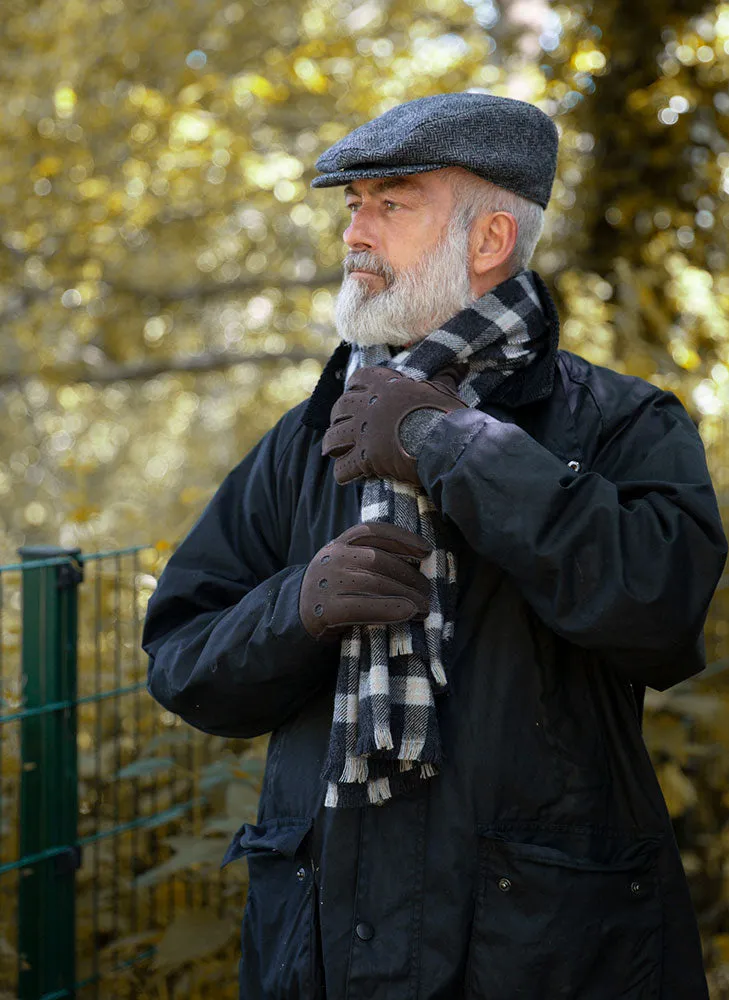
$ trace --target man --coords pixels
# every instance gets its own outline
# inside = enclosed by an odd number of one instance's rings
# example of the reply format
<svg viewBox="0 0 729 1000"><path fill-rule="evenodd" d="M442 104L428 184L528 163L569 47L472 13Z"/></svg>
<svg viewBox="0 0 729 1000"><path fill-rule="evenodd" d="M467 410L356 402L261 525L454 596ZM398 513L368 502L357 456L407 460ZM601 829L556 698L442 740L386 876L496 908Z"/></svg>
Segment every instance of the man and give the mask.
<svg viewBox="0 0 729 1000"><path fill-rule="evenodd" d="M644 686L664 689L702 669L701 634L708 604L725 562L726 546L699 436L675 396L558 350L558 316L543 281L528 267L554 180L558 135L551 121L531 104L463 92L404 103L352 132L320 157L314 186L342 186L352 217L336 318L341 340L310 399L289 412L227 478L166 567L149 607L143 643L150 656L150 691L164 706L204 731L245 738L272 731L257 825L243 824L225 859L248 857L250 885L243 925L240 994L243 1000L517 1000L685 1000L707 996L696 924L669 819L640 731Z"/></svg>

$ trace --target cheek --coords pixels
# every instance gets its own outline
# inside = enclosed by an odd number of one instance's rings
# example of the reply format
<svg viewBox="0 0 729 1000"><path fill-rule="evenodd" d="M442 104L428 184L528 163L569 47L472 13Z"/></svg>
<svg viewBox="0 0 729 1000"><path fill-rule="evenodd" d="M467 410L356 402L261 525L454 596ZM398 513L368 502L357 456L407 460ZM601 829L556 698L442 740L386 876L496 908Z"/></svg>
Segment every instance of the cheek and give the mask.
<svg viewBox="0 0 729 1000"><path fill-rule="evenodd" d="M420 219L403 221L396 231L394 225L388 235L388 245L386 249L388 259L396 271L410 268L417 264L422 255L436 246L444 234L444 225L441 221L431 217Z"/></svg>
<svg viewBox="0 0 729 1000"><path fill-rule="evenodd" d="M397 270L410 267L416 263L421 254L435 242L432 227L426 223L410 219L398 219L397 223L393 222L387 234L387 253L392 266Z"/></svg>

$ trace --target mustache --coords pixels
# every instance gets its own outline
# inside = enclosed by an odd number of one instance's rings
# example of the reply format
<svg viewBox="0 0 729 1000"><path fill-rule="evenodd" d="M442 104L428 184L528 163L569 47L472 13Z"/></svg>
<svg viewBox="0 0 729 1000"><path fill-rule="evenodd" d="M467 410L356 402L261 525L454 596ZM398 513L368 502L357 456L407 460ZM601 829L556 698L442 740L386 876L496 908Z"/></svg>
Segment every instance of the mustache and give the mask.
<svg viewBox="0 0 729 1000"><path fill-rule="evenodd" d="M396 276L394 271L387 261L377 255L367 251L362 251L356 253L350 254L346 257L343 263L343 267L344 271L347 276L354 270L363 270L372 272L384 278L387 286L391 285L394 281Z"/></svg>

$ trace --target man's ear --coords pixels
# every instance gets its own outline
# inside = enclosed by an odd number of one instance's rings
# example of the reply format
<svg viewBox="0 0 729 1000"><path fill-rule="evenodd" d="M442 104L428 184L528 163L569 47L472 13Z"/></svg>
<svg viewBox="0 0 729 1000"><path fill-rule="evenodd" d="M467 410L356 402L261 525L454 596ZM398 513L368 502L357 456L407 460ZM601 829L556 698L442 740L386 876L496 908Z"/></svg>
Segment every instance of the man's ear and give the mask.
<svg viewBox="0 0 729 1000"><path fill-rule="evenodd" d="M518 233L518 224L514 216L506 211L486 212L475 221L472 231L472 267L475 274L483 275L501 266L511 256L515 246Z"/></svg>

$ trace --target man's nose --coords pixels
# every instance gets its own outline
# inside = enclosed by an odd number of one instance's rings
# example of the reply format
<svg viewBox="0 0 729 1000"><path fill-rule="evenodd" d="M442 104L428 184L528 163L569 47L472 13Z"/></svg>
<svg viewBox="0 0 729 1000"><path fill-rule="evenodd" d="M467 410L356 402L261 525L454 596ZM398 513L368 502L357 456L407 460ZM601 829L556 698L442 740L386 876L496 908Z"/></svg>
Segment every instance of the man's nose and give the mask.
<svg viewBox="0 0 729 1000"><path fill-rule="evenodd" d="M367 214L360 207L353 215L349 225L343 234L343 240L352 251L374 250L376 246L376 238L371 221L367 219Z"/></svg>

